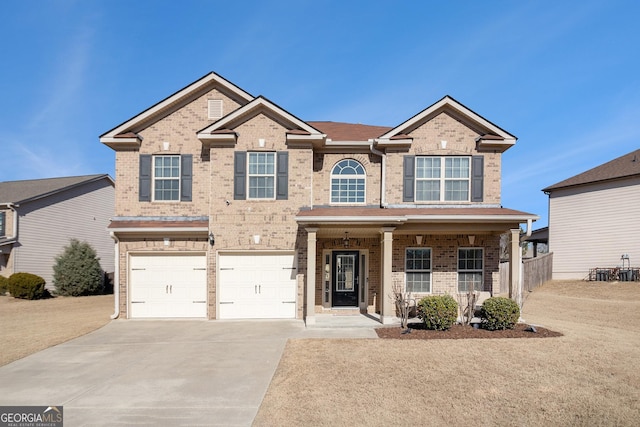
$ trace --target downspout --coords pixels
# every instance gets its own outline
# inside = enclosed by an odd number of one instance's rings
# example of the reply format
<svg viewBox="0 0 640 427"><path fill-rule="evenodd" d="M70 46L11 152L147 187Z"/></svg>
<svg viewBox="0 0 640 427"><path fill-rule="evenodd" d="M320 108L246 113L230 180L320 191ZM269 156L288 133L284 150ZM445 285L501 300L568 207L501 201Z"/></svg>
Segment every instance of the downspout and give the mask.
<svg viewBox="0 0 640 427"><path fill-rule="evenodd" d="M119 266L120 262L119 257L119 240L113 231L110 231L110 237L115 241L114 250L115 260L114 277L114 281L113 285L114 289L114 313L109 317L113 320L118 318L120 314L119 305L120 296L119 293Z"/></svg>
<svg viewBox="0 0 640 427"><path fill-rule="evenodd" d="M382 159L381 170L382 168L381 175L381 186L380 207L382 208L386 208L389 206L386 202L386 155L384 152L377 150L373 145L375 140L369 140L370 146L370 151L374 154L380 156Z"/></svg>

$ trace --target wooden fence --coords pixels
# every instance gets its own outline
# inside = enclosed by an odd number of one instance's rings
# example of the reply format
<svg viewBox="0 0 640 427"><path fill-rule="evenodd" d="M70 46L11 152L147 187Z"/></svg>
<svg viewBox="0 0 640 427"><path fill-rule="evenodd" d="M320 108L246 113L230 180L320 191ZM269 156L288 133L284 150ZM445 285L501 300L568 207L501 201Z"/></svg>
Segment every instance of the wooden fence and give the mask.
<svg viewBox="0 0 640 427"><path fill-rule="evenodd" d="M534 258L523 260L522 270L523 284L523 291L531 291L537 287L552 279L553 253L548 253ZM508 293L509 289L509 262L504 262L500 264L500 275L501 281L500 294Z"/></svg>

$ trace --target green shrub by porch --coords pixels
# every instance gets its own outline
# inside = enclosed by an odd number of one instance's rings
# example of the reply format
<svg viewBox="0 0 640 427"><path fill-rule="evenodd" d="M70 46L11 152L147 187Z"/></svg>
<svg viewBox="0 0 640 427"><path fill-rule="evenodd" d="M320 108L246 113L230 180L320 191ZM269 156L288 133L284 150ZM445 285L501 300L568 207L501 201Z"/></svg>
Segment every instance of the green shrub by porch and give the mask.
<svg viewBox="0 0 640 427"><path fill-rule="evenodd" d="M417 304L418 316L424 323L426 328L432 330L448 330L456 321L458 313L458 304L452 296L448 295L434 295L422 298Z"/></svg>
<svg viewBox="0 0 640 427"><path fill-rule="evenodd" d="M484 301L481 311L481 315L483 327L489 330L496 330L513 329L520 316L520 310L518 304L514 301L508 298L502 297L492 297Z"/></svg>
<svg viewBox="0 0 640 427"><path fill-rule="evenodd" d="M101 294L104 288L104 275L99 262L96 252L90 244L86 242L81 242L76 239L71 239L69 245L64 248L64 252L56 258L56 262L53 268L54 272L53 280L57 294L67 296L81 296Z"/></svg>
<svg viewBox="0 0 640 427"><path fill-rule="evenodd" d="M50 296L48 291L45 288L45 280L41 277L32 273L19 272L11 275L8 280L8 288L11 295L16 298L32 300L46 298Z"/></svg>

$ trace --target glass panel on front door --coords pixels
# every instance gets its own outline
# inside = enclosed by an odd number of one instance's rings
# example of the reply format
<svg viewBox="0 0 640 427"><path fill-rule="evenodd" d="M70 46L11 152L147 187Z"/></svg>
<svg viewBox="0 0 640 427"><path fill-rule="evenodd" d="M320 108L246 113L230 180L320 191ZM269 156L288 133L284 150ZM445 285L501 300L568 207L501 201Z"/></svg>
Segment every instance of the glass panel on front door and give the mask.
<svg viewBox="0 0 640 427"><path fill-rule="evenodd" d="M337 252L333 252L333 267L334 275L333 280L332 305L337 306L354 307L358 305L358 261L359 253L356 251L345 251Z"/></svg>

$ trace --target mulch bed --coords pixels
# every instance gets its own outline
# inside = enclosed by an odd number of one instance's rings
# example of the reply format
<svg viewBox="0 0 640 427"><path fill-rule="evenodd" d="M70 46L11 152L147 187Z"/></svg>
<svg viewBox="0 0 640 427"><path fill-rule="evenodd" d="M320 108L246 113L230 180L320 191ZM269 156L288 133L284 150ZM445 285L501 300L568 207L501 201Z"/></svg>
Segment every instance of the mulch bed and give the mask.
<svg viewBox="0 0 640 427"><path fill-rule="evenodd" d="M386 327L376 328L376 332L379 338L392 339L468 339L495 338L545 338L562 336L563 334L541 327L535 326L536 332L531 331L530 325L524 324L518 324L512 329L493 331L482 329L476 329L471 326L466 326L457 324L452 326L449 330L441 331L427 330L422 323L409 323L409 333L402 333L406 331L398 327Z"/></svg>

